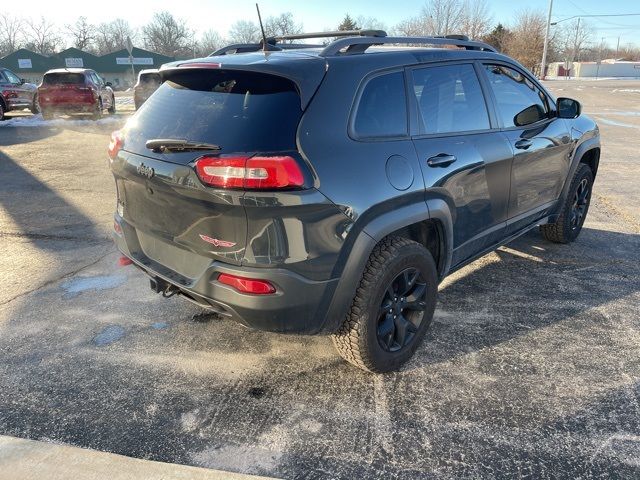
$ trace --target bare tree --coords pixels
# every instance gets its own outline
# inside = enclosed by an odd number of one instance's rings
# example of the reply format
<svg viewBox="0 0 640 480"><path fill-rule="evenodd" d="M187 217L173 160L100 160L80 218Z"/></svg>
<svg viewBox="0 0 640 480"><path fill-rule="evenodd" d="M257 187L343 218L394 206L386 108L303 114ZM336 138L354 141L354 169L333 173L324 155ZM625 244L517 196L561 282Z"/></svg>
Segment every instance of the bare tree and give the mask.
<svg viewBox="0 0 640 480"><path fill-rule="evenodd" d="M535 71L538 69L542 55L546 25L546 19L544 13L540 11L524 10L517 14L516 21L506 42L505 49L505 53L513 57L530 70Z"/></svg>
<svg viewBox="0 0 640 480"><path fill-rule="evenodd" d="M434 35L445 35L463 32L465 24L465 5L462 0L428 0L423 7L419 15L405 20L399 24L394 29L395 32L404 35L431 36Z"/></svg>
<svg viewBox="0 0 640 480"><path fill-rule="evenodd" d="M261 35L259 26L251 21L243 20L239 20L232 25L229 31L229 38L231 43L256 43L259 39Z"/></svg>
<svg viewBox="0 0 640 480"><path fill-rule="evenodd" d="M462 19L461 32L470 38L475 40L481 38L489 33L492 20L487 2L486 0L465 0L463 7L463 15Z"/></svg>
<svg viewBox="0 0 640 480"><path fill-rule="evenodd" d="M568 22L559 34L558 42L559 46L560 54L563 60L577 61L581 59L581 55L582 51L592 38L593 34L593 27L579 18L573 21Z"/></svg>
<svg viewBox="0 0 640 480"><path fill-rule="evenodd" d="M394 35L405 36L425 36L431 34L428 30L428 27L425 23L425 18L422 15L410 18L409 18L402 21L394 27L393 26L392 32Z"/></svg>
<svg viewBox="0 0 640 480"><path fill-rule="evenodd" d="M386 30L387 28L385 23L374 17L366 17L361 15L355 18L355 22L359 27L360 29L371 30Z"/></svg>
<svg viewBox="0 0 640 480"><path fill-rule="evenodd" d="M137 38L137 31L132 28L126 20L118 18L111 22L107 23L103 23L98 26L96 30L96 47L99 54L103 55L126 47L126 40L128 36L134 43Z"/></svg>
<svg viewBox="0 0 640 480"><path fill-rule="evenodd" d="M461 0L430 0L423 8L422 14L429 34L440 35L445 35L458 33L463 30L464 20L464 6Z"/></svg>
<svg viewBox="0 0 640 480"><path fill-rule="evenodd" d="M185 20L175 18L168 10L154 14L150 23L142 28L146 48L168 56L185 55L193 52L194 40L194 33Z"/></svg>
<svg viewBox="0 0 640 480"><path fill-rule="evenodd" d="M48 21L45 17L41 17L39 21L31 19L26 22L27 26L26 33L26 47L34 51L43 55L50 55L60 48L63 43L62 39L57 33L59 30L56 25Z"/></svg>
<svg viewBox="0 0 640 480"><path fill-rule="evenodd" d="M198 54L201 56L207 56L226 45L227 41L215 30L206 30L202 35L198 43Z"/></svg>
<svg viewBox="0 0 640 480"><path fill-rule="evenodd" d="M7 55L17 50L20 46L22 39L21 34L24 24L24 20L18 17L2 13L4 14L0 14L0 57Z"/></svg>
<svg viewBox="0 0 640 480"><path fill-rule="evenodd" d="M65 27L69 35L72 39L73 46L81 50L85 50L89 51L93 50L93 45L96 33L96 27L88 22L86 17L80 16L74 24L70 24Z"/></svg>
<svg viewBox="0 0 640 480"><path fill-rule="evenodd" d="M266 19L264 26L266 35L269 36L276 36L301 33L303 29L302 24L296 23L293 16L289 11L276 16L272 16Z"/></svg>

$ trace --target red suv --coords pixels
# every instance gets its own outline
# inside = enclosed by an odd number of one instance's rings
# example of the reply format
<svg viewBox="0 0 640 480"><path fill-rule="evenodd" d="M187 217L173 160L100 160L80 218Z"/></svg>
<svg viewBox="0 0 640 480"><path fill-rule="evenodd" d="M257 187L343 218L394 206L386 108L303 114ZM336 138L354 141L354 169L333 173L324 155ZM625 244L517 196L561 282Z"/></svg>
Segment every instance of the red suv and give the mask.
<svg viewBox="0 0 640 480"><path fill-rule="evenodd" d="M73 68L51 70L45 73L42 83L38 88L38 96L41 110L44 119L51 119L57 113L81 113L92 114L93 118L99 118L106 108L110 114L116 113L115 96L110 83L106 83L94 70Z"/></svg>

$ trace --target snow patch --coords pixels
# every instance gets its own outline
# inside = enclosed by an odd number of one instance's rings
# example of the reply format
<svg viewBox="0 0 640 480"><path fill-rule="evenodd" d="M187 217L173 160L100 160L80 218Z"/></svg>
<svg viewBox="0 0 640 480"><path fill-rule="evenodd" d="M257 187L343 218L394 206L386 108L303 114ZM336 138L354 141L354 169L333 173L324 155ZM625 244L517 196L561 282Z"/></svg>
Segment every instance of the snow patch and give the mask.
<svg viewBox="0 0 640 480"><path fill-rule="evenodd" d="M123 117L111 116L105 117L98 120L84 119L67 119L59 118L51 120L43 120L42 115L37 115L11 118L7 120L0 122L0 128L13 127L54 127L77 126L85 126L102 125L119 124L123 122Z"/></svg>
<svg viewBox="0 0 640 480"><path fill-rule="evenodd" d="M77 277L67 281L61 285L65 291L67 297L76 295L89 290L95 290L95 291L115 288L121 285L126 281L126 277L121 275L108 275L104 276L84 277Z"/></svg>

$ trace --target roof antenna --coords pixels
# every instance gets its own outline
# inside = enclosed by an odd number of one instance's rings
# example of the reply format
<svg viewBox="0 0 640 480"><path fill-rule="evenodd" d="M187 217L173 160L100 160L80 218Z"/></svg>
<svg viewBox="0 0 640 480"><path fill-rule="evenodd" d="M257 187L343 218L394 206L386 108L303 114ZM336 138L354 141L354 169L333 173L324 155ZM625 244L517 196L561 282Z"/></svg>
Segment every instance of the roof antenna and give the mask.
<svg viewBox="0 0 640 480"><path fill-rule="evenodd" d="M263 51L266 52L268 51L267 37L266 36L262 20L258 3L256 3L256 7L260 26L263 39Z"/></svg>

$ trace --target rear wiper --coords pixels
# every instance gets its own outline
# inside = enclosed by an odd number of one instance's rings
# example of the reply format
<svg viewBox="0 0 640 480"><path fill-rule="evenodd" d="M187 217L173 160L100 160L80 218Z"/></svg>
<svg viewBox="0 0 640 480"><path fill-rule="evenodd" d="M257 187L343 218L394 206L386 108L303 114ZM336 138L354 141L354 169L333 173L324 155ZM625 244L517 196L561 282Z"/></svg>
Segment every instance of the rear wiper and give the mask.
<svg viewBox="0 0 640 480"><path fill-rule="evenodd" d="M170 152L183 151L206 150L219 150L222 148L218 145L198 142L193 142L183 139L152 139L147 141L146 142L145 147L155 152Z"/></svg>

